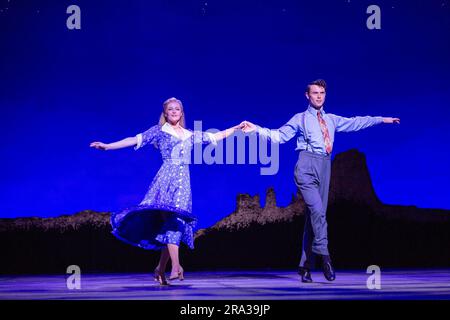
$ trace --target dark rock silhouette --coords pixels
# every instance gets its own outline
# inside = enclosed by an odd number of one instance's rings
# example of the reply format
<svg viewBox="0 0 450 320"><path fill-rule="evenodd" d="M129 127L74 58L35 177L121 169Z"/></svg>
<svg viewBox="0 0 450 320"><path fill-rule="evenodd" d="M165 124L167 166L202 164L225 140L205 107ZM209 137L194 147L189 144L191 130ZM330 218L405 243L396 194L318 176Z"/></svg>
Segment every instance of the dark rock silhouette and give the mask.
<svg viewBox="0 0 450 320"><path fill-rule="evenodd" d="M377 197L372 185L364 154L351 150L337 155L333 161L328 213L329 246L336 268L364 268L375 263L382 268L402 267L407 268L450 267L450 210L420 209L413 206L384 205ZM110 234L109 213L100 213L92 211L84 211L77 214L52 218L34 218L0 219L0 244L2 259L0 273L65 273L68 265L76 264L85 272L150 272L157 262L159 253L130 246L116 239ZM260 197L241 194L237 196L236 210L210 228L200 230L196 233L195 250L181 250L182 261L186 270L205 269L283 268L295 269L299 262L304 222L305 205L300 194L294 195L288 207L277 207L275 190L268 188L264 207L260 207Z"/></svg>

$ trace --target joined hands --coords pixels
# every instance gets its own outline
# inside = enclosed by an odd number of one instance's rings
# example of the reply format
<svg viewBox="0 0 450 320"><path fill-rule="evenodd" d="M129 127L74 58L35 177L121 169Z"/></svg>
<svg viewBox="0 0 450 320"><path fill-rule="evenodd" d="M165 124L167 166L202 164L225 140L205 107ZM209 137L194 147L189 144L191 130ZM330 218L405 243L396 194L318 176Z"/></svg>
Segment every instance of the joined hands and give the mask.
<svg viewBox="0 0 450 320"><path fill-rule="evenodd" d="M234 127L232 127L236 130L240 130L245 133L249 133L255 131L256 129L256 125L248 121L242 121L240 124Z"/></svg>

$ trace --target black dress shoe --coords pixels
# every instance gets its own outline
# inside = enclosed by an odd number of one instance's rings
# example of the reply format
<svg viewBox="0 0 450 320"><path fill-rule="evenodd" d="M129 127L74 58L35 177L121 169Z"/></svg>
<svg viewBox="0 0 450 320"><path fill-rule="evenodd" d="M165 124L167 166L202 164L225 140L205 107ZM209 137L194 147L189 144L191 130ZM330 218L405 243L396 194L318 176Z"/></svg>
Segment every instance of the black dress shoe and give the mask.
<svg viewBox="0 0 450 320"><path fill-rule="evenodd" d="M304 268L300 267L298 271L298 272L301 277L301 281L304 283L309 283L313 282L311 275L311 273L309 269Z"/></svg>
<svg viewBox="0 0 450 320"><path fill-rule="evenodd" d="M323 271L325 278L329 281L334 281L336 277L334 269L331 264L331 262L327 262L323 263Z"/></svg>

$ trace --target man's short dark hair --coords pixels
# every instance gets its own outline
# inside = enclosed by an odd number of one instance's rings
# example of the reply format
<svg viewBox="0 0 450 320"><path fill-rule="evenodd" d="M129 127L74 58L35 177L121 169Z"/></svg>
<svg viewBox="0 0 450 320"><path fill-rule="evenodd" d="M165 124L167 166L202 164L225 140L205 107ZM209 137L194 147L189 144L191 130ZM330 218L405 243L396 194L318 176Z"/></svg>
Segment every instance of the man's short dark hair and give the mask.
<svg viewBox="0 0 450 320"><path fill-rule="evenodd" d="M306 92L309 93L310 89L310 88L312 85L316 85L322 87L326 90L327 85L326 84L325 80L321 79L316 79L318 80L315 80L309 83L306 88Z"/></svg>

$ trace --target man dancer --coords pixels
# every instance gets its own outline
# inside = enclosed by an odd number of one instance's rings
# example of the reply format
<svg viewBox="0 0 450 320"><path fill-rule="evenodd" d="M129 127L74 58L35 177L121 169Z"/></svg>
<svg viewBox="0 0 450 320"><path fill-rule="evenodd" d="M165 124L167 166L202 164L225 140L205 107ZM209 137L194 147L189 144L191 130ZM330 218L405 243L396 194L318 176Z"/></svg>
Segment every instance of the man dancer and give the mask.
<svg viewBox="0 0 450 320"><path fill-rule="evenodd" d="M374 117L359 117L347 118L324 112L323 108L326 94L326 81L319 79L308 84L305 95L309 101L309 105L306 111L294 115L287 123L277 130L263 128L244 120L244 132L255 132L275 143L285 143L298 134L296 150L299 150L299 158L296 165L294 174L295 182L303 197L307 207L305 215L305 224L303 236L302 253L298 271L301 276L302 282L312 282L310 270L314 267L315 255L321 256L324 276L329 281L335 280L335 273L328 249L327 224L326 215L331 169L330 155L332 151L335 132L345 132L356 131L383 123L400 123L400 119L396 118Z"/></svg>

